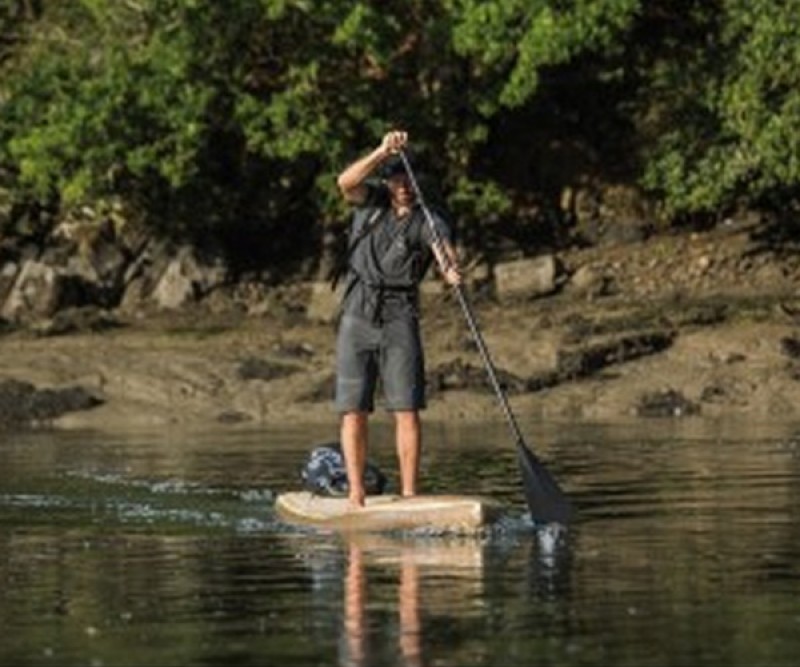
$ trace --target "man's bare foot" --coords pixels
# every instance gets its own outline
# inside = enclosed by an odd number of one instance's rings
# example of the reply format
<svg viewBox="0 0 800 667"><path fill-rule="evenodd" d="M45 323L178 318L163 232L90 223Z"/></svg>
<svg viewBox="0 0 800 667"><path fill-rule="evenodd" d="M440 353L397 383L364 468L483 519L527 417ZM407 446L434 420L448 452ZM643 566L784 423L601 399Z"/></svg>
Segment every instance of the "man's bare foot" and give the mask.
<svg viewBox="0 0 800 667"><path fill-rule="evenodd" d="M365 494L362 492L351 492L348 497L348 501L349 509L352 510L362 509L365 505Z"/></svg>

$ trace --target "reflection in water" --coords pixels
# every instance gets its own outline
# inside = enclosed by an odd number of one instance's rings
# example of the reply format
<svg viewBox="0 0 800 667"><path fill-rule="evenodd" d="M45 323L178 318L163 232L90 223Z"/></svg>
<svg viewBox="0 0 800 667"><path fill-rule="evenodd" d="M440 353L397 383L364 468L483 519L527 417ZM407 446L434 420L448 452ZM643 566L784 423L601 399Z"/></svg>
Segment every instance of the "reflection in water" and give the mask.
<svg viewBox="0 0 800 667"><path fill-rule="evenodd" d="M559 524L549 524L538 529L536 535L536 541L538 548L531 556L529 560L529 571L534 584L533 593L539 598L546 600L553 600L565 595L569 592L570 577L572 561L570 546L568 541L569 535L567 528Z"/></svg>
<svg viewBox="0 0 800 667"><path fill-rule="evenodd" d="M364 667L371 664L368 645L367 600L368 581L366 573L364 547L356 542L349 542L344 599L344 625L345 637L348 653L345 664L355 667ZM403 660L403 664L409 667L421 667L423 663L421 652L420 589L420 575L418 566L414 561L411 547L399 546L397 555L399 563L399 578L397 602L399 621L399 650Z"/></svg>
<svg viewBox="0 0 800 667"><path fill-rule="evenodd" d="M420 598L419 600L420 586L419 572L416 565L406 555L401 565L401 569L398 601L400 617L400 649L406 664L412 667L417 667L423 663L421 649Z"/></svg>
<svg viewBox="0 0 800 667"><path fill-rule="evenodd" d="M365 621L366 609L366 577L361 550L358 546L352 545L350 549L346 575L344 596L345 606L345 618L344 623L345 637L348 650L348 662L354 665L366 665L367 650L367 630Z"/></svg>
<svg viewBox="0 0 800 667"><path fill-rule="evenodd" d="M370 575L384 579L389 572L396 582L395 620L394 649L404 667L422 667L427 663L423 651L425 632L422 610L430 617L446 613L469 613L469 600L482 600L486 595L487 579L497 572L512 550L526 549L536 597L552 601L568 590L570 558L565 528L551 524L539 530L534 541L531 535L507 534L488 540L456 538L417 539L372 535L350 535L345 538L343 549L346 557L344 584L343 645L346 649L340 663L347 667L366 667L380 662L375 655L381 650L377 645L380 622L370 617Z"/></svg>

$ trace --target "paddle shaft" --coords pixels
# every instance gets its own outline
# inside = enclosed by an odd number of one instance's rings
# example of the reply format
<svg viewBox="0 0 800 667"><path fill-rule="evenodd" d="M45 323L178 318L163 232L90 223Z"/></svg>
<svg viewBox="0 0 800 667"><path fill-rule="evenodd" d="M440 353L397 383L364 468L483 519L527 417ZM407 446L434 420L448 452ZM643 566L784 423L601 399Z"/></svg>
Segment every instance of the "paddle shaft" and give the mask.
<svg viewBox="0 0 800 667"><path fill-rule="evenodd" d="M462 284L455 284L454 289L466 320L488 374L493 389L497 397L509 426L516 440L518 446L524 446L524 439L506 395L499 381L495 367ZM437 227L436 222L426 204L405 152L401 150L399 154L403 163L413 189L431 231L433 238L434 253L443 273L449 268L450 261L445 251L442 237Z"/></svg>
<svg viewBox="0 0 800 667"><path fill-rule="evenodd" d="M474 340L478 348L479 353L485 366L493 389L503 411L505 417L518 444L522 444L524 440L516 419L512 411L505 392L502 387L497 376L496 370L465 293L463 286L459 284L454 286L455 291Z"/></svg>

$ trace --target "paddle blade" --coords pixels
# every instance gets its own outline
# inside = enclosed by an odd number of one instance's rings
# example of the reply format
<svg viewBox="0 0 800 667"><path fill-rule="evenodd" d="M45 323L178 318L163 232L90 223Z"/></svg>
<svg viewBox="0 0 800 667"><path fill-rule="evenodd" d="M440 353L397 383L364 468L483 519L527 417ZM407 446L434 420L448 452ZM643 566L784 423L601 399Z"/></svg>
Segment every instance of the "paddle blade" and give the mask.
<svg viewBox="0 0 800 667"><path fill-rule="evenodd" d="M572 507L569 500L545 466L539 460L521 440L517 442L518 458L521 471L525 496L533 521L537 523L558 523L566 525L572 516Z"/></svg>

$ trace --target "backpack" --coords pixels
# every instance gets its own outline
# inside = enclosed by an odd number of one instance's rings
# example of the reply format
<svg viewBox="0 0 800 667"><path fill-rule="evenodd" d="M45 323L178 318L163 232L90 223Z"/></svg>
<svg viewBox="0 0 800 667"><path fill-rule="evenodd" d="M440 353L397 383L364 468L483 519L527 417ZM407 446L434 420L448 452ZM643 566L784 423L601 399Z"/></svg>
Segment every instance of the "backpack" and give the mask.
<svg viewBox="0 0 800 667"><path fill-rule="evenodd" d="M315 447L312 451L309 458L301 472L301 478L305 485L313 494L339 497L348 495L349 486L347 478L344 456L338 443L328 443ZM386 487L387 479L379 468L370 462L366 462L364 472L364 488L368 495L381 495Z"/></svg>

